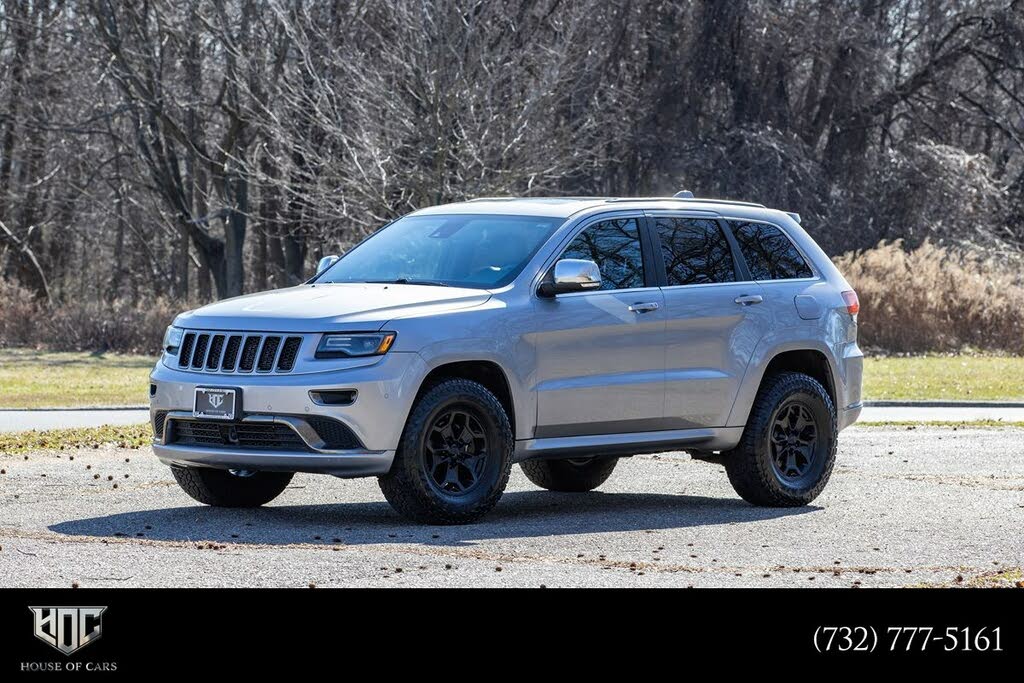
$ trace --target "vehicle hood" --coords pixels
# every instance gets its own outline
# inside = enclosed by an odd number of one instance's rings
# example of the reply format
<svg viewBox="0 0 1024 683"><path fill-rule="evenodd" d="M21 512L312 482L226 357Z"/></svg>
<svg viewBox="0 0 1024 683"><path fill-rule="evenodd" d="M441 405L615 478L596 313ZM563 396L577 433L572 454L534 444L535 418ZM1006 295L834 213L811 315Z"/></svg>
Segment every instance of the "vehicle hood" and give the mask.
<svg viewBox="0 0 1024 683"><path fill-rule="evenodd" d="M487 290L417 285L353 283L328 283L300 286L242 296L217 302L177 316L174 324L178 327L209 330L241 330L306 333L338 330L344 327L349 331L377 330L387 321L397 318L445 313L455 310L477 306L487 301L491 295Z"/></svg>

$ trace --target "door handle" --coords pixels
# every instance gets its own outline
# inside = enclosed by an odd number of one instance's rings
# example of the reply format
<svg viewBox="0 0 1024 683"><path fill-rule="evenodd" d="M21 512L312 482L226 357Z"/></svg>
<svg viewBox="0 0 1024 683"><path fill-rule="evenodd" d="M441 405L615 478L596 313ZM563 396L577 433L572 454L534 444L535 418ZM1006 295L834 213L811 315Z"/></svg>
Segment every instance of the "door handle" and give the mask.
<svg viewBox="0 0 1024 683"><path fill-rule="evenodd" d="M746 306L763 302L763 295L743 295L734 299L735 303Z"/></svg>
<svg viewBox="0 0 1024 683"><path fill-rule="evenodd" d="M635 303L627 307L629 311L637 313L642 313L656 310L660 308L660 304L656 302L650 302L646 303Z"/></svg>

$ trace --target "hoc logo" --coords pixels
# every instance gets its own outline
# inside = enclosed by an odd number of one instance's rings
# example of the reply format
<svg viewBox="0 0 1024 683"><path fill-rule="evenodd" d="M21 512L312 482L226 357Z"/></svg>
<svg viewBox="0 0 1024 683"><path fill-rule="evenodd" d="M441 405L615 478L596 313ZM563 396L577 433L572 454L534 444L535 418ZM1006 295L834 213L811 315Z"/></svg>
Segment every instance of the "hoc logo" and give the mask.
<svg viewBox="0 0 1024 683"><path fill-rule="evenodd" d="M71 654L99 638L102 631L102 615L107 607L29 607L34 615L34 635L67 656Z"/></svg>
<svg viewBox="0 0 1024 683"><path fill-rule="evenodd" d="M221 394L212 394L208 396L209 403L215 408L219 408L222 404L225 397Z"/></svg>

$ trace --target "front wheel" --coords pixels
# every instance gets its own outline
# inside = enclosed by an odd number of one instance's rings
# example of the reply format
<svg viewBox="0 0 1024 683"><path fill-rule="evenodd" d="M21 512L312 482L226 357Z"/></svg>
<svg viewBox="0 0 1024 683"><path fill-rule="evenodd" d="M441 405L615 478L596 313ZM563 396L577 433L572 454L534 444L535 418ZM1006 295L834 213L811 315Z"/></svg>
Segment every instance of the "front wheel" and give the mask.
<svg viewBox="0 0 1024 683"><path fill-rule="evenodd" d="M288 472L257 472L238 470L227 470L193 467L179 467L173 466L171 470L179 486L192 498L203 504L220 507L257 507L269 502L282 493L291 480L294 473Z"/></svg>
<svg viewBox="0 0 1024 683"><path fill-rule="evenodd" d="M484 385L465 379L448 379L430 388L415 404L408 420L390 472L379 478L379 485L387 500L397 512L413 521L436 524L459 524L471 522L492 509L502 495L510 474L513 451L513 437L509 419L499 400Z"/></svg>
<svg viewBox="0 0 1024 683"><path fill-rule="evenodd" d="M746 501L759 506L788 507L807 505L817 497L826 485L834 466L837 441L836 410L828 393L818 381L802 373L782 372L766 378L754 403L740 442L734 449L723 454L726 471L735 490Z"/></svg>
<svg viewBox="0 0 1024 683"><path fill-rule="evenodd" d="M528 460L520 463L520 467L529 480L536 485L548 490L560 492L585 492L595 489L607 480L618 462L618 458L592 458L553 460Z"/></svg>

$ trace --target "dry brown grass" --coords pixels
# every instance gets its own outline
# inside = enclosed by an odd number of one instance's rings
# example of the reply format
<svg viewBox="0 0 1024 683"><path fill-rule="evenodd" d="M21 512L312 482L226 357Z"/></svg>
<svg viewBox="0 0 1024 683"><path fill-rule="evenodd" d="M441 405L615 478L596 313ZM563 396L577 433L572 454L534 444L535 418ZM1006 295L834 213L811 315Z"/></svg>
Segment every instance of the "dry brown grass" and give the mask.
<svg viewBox="0 0 1024 683"><path fill-rule="evenodd" d="M59 351L113 351L127 353L153 354L157 352L165 328L183 307L163 299L134 302L121 301L109 302L70 302L49 305L32 297L28 291L0 279L0 347L27 347Z"/></svg>
<svg viewBox="0 0 1024 683"><path fill-rule="evenodd" d="M943 352L967 350L1024 354L1024 285L1019 267L973 252L943 248L927 241L913 251L906 251L900 241L883 243L870 250L848 253L835 259L836 264L857 292L861 303L860 338L862 345L892 352Z"/></svg>

